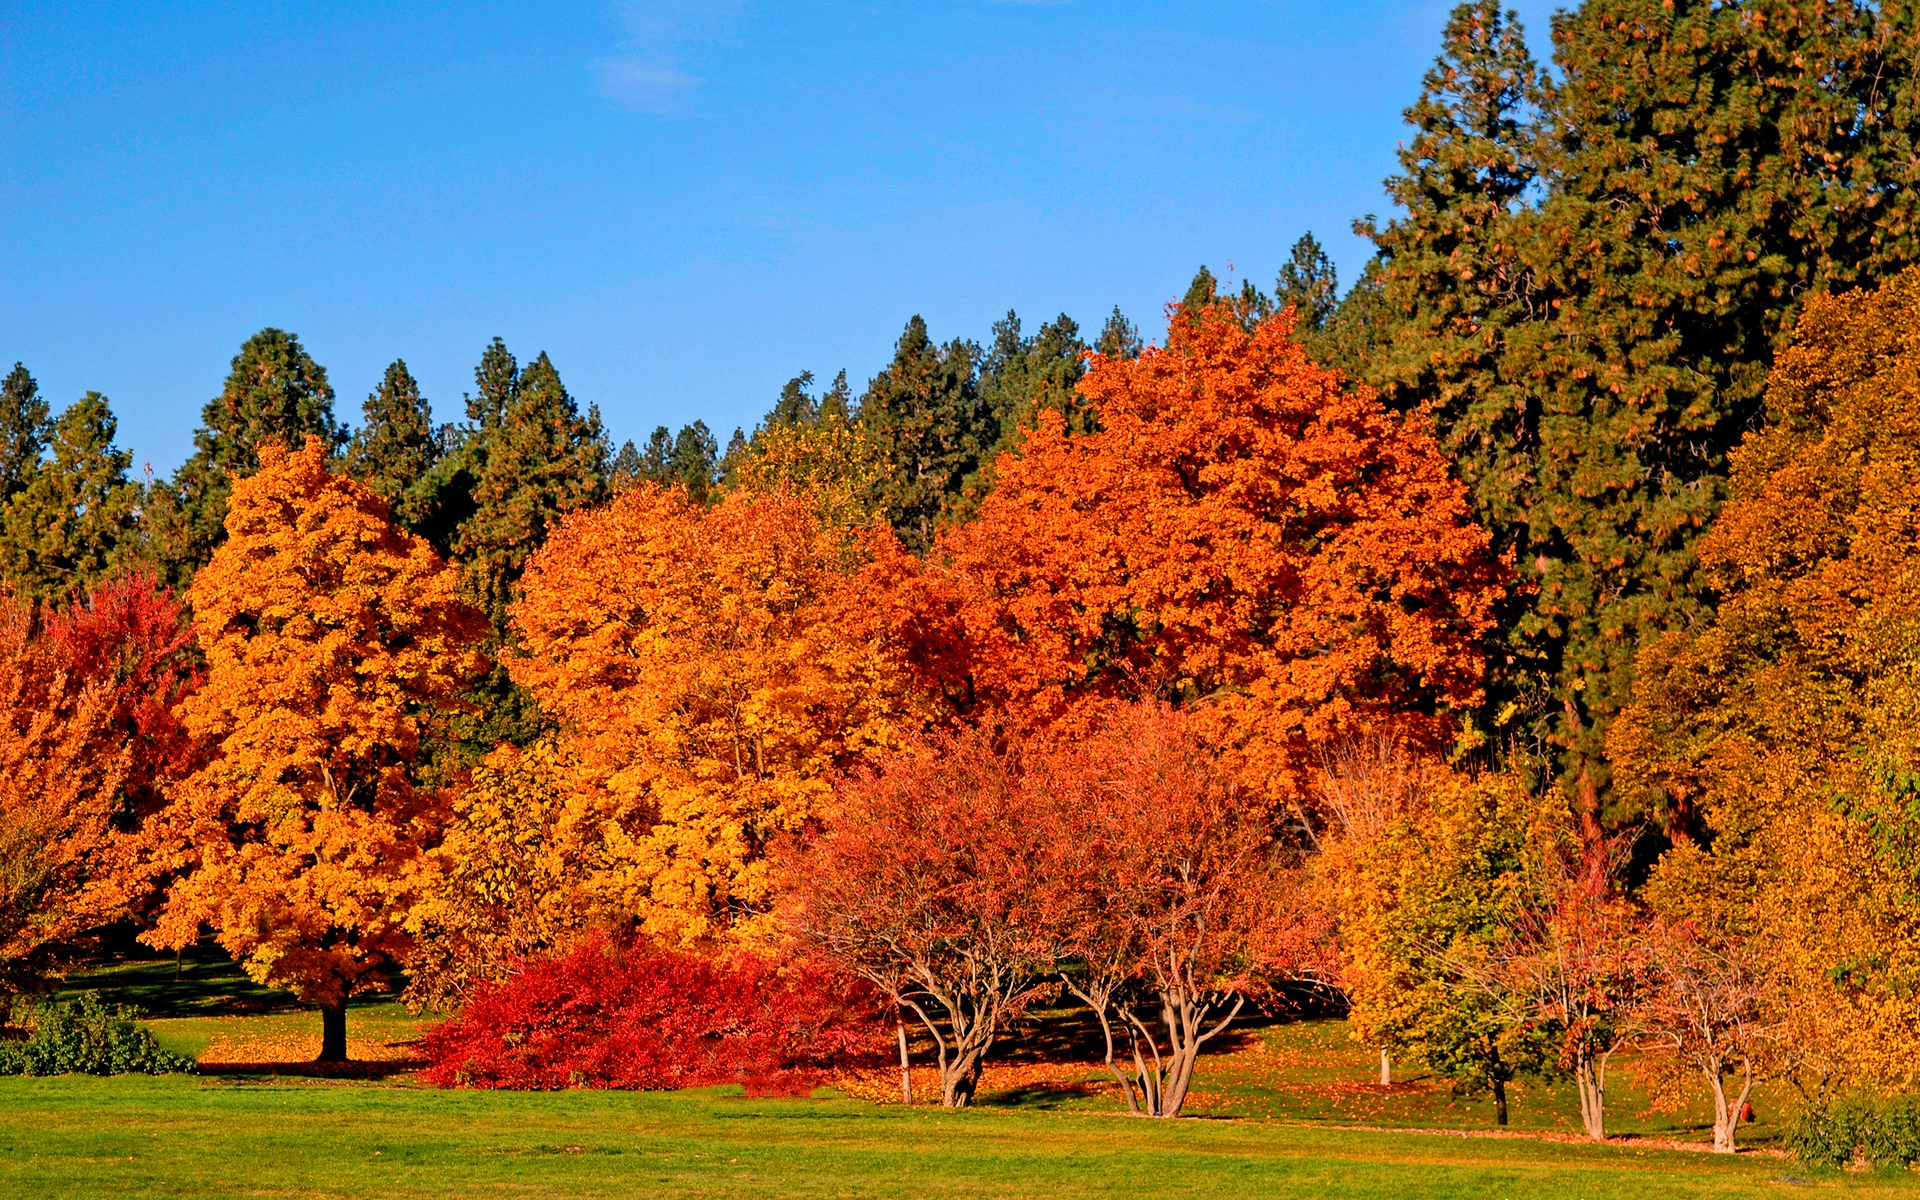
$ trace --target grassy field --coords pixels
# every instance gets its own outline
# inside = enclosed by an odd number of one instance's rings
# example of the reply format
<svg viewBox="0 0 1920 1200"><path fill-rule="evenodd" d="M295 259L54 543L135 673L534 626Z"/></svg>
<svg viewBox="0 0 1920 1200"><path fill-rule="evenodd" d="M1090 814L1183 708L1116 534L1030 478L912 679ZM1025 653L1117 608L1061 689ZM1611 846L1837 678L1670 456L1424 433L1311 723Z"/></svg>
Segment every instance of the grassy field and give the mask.
<svg viewBox="0 0 1920 1200"><path fill-rule="evenodd" d="M122 963L75 983L143 1007L169 1048L208 1056L212 1073L200 1077L0 1079L0 1196L304 1197L663 1196L1077 1196L1081 1195L1411 1197L1740 1197L1823 1192L1862 1196L1920 1195L1920 1176L1816 1172L1766 1149L1775 1132L1764 1120L1742 1132L1761 1151L1728 1158L1668 1146L1701 1140L1701 1114L1647 1114L1625 1078L1616 1089L1616 1128L1628 1137L1604 1147L1546 1139L1577 1127L1563 1089L1524 1086L1514 1094L1514 1136L1487 1137L1488 1108L1419 1076L1381 1089L1375 1061L1331 1019L1251 1027L1203 1065L1190 1121L1128 1120L1110 1084L1086 1058L1085 1031L1058 1018L1031 1031L988 1076L981 1108L960 1115L835 1093L799 1100L752 1099L720 1090L668 1094L448 1092L416 1086L406 1076L407 1042L422 1025L391 1002L356 1005L349 1022L356 1054L381 1057L367 1080L305 1078L318 1037L317 1019L284 996L253 987L212 952L182 962ZM846 1085L879 1097L892 1089L885 1076Z"/></svg>

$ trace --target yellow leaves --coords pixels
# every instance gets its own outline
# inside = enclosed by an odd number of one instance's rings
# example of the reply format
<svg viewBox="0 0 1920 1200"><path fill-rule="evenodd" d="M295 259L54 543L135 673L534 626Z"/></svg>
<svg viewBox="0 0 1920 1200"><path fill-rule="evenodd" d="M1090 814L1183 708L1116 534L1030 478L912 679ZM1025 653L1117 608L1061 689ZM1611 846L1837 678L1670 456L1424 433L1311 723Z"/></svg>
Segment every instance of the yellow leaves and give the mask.
<svg viewBox="0 0 1920 1200"><path fill-rule="evenodd" d="M611 805L645 819L606 823L591 884L607 919L624 918L662 939L687 942L723 935L751 936L773 902L765 854L771 842L801 830L829 792L829 780L875 747L893 745L910 706L887 629L849 590L861 551L811 496L777 484L732 490L715 508L696 506L679 490L641 484L620 494L609 507L569 517L530 565L513 618L526 654L509 662L510 673L562 721L567 748L582 763L581 787L603 790Z"/></svg>

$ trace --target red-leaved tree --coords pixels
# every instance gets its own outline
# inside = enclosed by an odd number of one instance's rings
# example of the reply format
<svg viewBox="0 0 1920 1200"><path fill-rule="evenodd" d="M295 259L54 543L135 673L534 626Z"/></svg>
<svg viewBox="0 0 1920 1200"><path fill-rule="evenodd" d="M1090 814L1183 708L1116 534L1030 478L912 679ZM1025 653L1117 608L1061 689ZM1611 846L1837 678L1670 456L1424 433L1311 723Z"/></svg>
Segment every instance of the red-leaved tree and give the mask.
<svg viewBox="0 0 1920 1200"><path fill-rule="evenodd" d="M46 614L43 635L75 676L112 689L112 722L128 741L129 765L124 785L127 806L137 815L150 810L158 801L162 781L186 776L197 764L198 748L180 716L178 704L198 686L201 676L192 659L193 633L185 603L151 574L132 573L100 585L68 609Z"/></svg>
<svg viewBox="0 0 1920 1200"><path fill-rule="evenodd" d="M1280 979L1325 979L1332 967L1331 922L1306 894L1299 846L1277 832L1270 808L1250 797L1227 764L1197 736L1191 719L1161 702L1118 705L1087 735L1035 754L1026 781L1032 812L1046 813L1044 824L1061 832L1046 860L1045 909L1073 966L1063 977L1069 989L1097 1014L1105 1036L1107 1061L1135 1113L1168 1118L1180 1113L1203 1045L1224 1030L1250 999ZM1115 1064L1115 1021L1127 1037L1131 1070Z"/></svg>
<svg viewBox="0 0 1920 1200"><path fill-rule="evenodd" d="M994 728L973 728L938 735L840 786L819 831L788 860L790 922L802 945L842 969L866 979L920 1019L938 1049L943 1106L965 1108L975 1094L987 1055L1004 1025L1044 991L1057 960L1056 923L1046 909L1045 858L1058 832L1036 818L1020 780L1020 740Z"/></svg>

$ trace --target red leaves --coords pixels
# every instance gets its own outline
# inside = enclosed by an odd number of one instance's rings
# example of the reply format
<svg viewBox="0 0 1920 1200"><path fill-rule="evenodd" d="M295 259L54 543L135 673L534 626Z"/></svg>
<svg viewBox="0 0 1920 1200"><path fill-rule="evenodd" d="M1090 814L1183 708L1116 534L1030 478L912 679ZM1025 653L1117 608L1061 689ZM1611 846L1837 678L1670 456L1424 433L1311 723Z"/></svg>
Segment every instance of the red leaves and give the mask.
<svg viewBox="0 0 1920 1200"><path fill-rule="evenodd" d="M877 1019L871 990L807 965L782 968L748 953L718 959L649 945L618 946L594 936L559 958L527 961L504 983L482 985L460 1016L428 1033L421 1046L433 1064L424 1077L437 1085L541 1090L576 1087L652 1090L743 1082L751 1094L805 1094L835 1068L857 1064L885 1050L889 1030Z"/></svg>
<svg viewBox="0 0 1920 1200"><path fill-rule="evenodd" d="M125 787L135 809L146 809L157 801L157 786L163 779L184 777L196 766L197 749L179 716L176 705L199 685L201 675L193 669L190 650L193 636L184 603L151 574L134 573L101 585L71 609L46 616L44 637L77 676L113 689L113 724L130 740L131 756Z"/></svg>

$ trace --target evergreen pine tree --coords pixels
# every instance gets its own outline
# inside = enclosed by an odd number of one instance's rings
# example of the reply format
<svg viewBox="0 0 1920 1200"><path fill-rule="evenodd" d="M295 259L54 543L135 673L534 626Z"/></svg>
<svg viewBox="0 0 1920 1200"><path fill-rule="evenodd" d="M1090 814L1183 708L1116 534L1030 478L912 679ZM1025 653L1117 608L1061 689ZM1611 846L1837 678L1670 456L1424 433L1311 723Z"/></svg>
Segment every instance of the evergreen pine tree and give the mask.
<svg viewBox="0 0 1920 1200"><path fill-rule="evenodd" d="M22 364L17 362L0 383L0 502L22 489L45 452L49 430L47 403L39 394L36 382Z"/></svg>
<svg viewBox="0 0 1920 1200"><path fill-rule="evenodd" d="M1337 304L1338 298L1337 272L1331 260L1309 230L1292 247L1288 262L1282 266L1276 284L1275 301L1278 306L1295 305L1297 315L1296 336L1303 338L1322 330Z"/></svg>
<svg viewBox="0 0 1920 1200"><path fill-rule="evenodd" d="M667 426L659 425L651 434L644 454L641 478L658 483L666 483L672 480L672 469L674 438Z"/></svg>
<svg viewBox="0 0 1920 1200"><path fill-rule="evenodd" d="M667 467L669 480L683 485L696 503L707 503L717 481L720 453L717 441L701 419L681 428L675 439Z"/></svg>
<svg viewBox="0 0 1920 1200"><path fill-rule="evenodd" d="M50 429L50 459L35 465L24 486L0 507L0 576L15 593L56 605L100 582L137 549L135 521L142 489L126 477L133 455L114 446L117 424L105 397L91 391L61 414Z"/></svg>
<svg viewBox="0 0 1920 1200"><path fill-rule="evenodd" d="M193 454L177 471L170 485L154 487L146 502L153 551L166 578L184 584L222 541L231 479L252 475L258 468L257 447L269 439L297 448L309 437L319 437L330 453L338 450L346 438L332 411L333 391L323 368L315 362L292 333L269 327L250 337L235 356L222 393L204 407Z"/></svg>
<svg viewBox="0 0 1920 1200"><path fill-rule="evenodd" d="M1920 15L1912 6L1797 0L1591 0L1554 19L1560 82L1546 88L1509 15L1485 0L1455 10L1440 61L1410 115L1417 132L1389 189L1408 213L1382 230L1362 222L1381 248L1379 308L1392 323L1365 372L1397 406L1425 406L1500 548L1511 553L1523 577L1494 664L1501 717L1526 716L1563 750L1562 766L1596 829L1605 791L1603 729L1631 692L1634 655L1652 635L1693 621L1706 604L1693 545L1723 498L1727 452L1758 417L1762 383L1803 293L1870 282L1919 257Z"/></svg>
<svg viewBox="0 0 1920 1200"><path fill-rule="evenodd" d="M1130 360L1139 356L1144 344L1135 325L1125 317L1120 308L1116 305L1104 324L1100 334L1093 347L1095 351L1105 357Z"/></svg>
<svg viewBox="0 0 1920 1200"><path fill-rule="evenodd" d="M423 533L440 507L436 484L440 481L434 470L442 453L442 440L431 419L431 409L402 359L389 365L379 387L369 395L363 406L364 423L348 444L345 469L388 503L396 521L414 533Z"/></svg>
<svg viewBox="0 0 1920 1200"><path fill-rule="evenodd" d="M583 416L545 353L516 373L513 358L496 337L475 373L481 394L468 400L469 413L480 421L462 440L463 470L471 477L471 513L453 536L453 552L463 566L463 585L469 602L488 613L498 634L506 633L507 609L525 564L563 514L602 499L607 491L608 446L596 407Z"/></svg>
<svg viewBox="0 0 1920 1200"><path fill-rule="evenodd" d="M613 460L610 471L613 484L617 487L625 487L644 478L646 466L645 461L631 439L627 439L623 443L620 450Z"/></svg>
<svg viewBox="0 0 1920 1200"><path fill-rule="evenodd" d="M930 546L935 531L962 495L963 486L997 441L999 427L980 395L975 370L981 353L975 344L956 339L943 346L934 343L921 316L912 317L897 343L893 362L871 381L860 403L860 417L866 432L883 455L888 466L869 499L884 514L908 546L920 553Z"/></svg>

